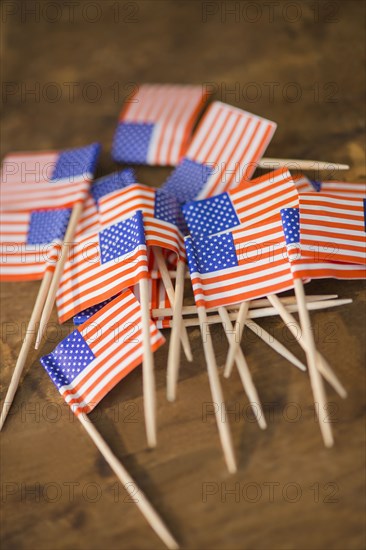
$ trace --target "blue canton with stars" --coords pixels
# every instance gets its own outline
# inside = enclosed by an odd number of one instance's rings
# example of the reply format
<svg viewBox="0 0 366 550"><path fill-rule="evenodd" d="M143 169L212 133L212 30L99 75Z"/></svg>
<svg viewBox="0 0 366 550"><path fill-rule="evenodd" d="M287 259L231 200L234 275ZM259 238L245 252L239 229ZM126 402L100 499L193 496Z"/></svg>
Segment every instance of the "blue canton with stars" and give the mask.
<svg viewBox="0 0 366 550"><path fill-rule="evenodd" d="M26 243L31 245L40 244L45 244L50 243L56 240L62 240L65 234L71 213L71 209L65 208L64 209L46 210L39 210L31 212L29 225Z"/></svg>
<svg viewBox="0 0 366 550"><path fill-rule="evenodd" d="M95 143L88 146L66 150L60 153L50 181L56 181L65 178L69 178L71 181L78 176L80 176L94 173L97 161L101 148L100 143Z"/></svg>
<svg viewBox="0 0 366 550"><path fill-rule="evenodd" d="M145 238L144 233L142 213L139 210L135 215L130 218L117 223L106 228L99 232L99 240L101 259L101 263L103 264L116 259L129 253L135 250L137 246L145 244Z"/></svg>
<svg viewBox="0 0 366 550"><path fill-rule="evenodd" d="M93 197L97 205L100 199L106 195L115 191L122 189L127 186L131 184L136 182L136 176L134 170L131 168L122 170L98 179L92 185L90 190Z"/></svg>
<svg viewBox="0 0 366 550"><path fill-rule="evenodd" d="M115 296L111 298L100 303L85 309L73 317L73 321L74 325L78 326L82 324L88 320L101 309L106 305L113 299L115 298Z"/></svg>
<svg viewBox="0 0 366 550"><path fill-rule="evenodd" d="M180 203L185 203L194 200L200 192L213 172L212 168L206 165L198 163L192 160L185 158L172 173L167 180L163 187L164 190L175 196Z"/></svg>
<svg viewBox="0 0 366 550"><path fill-rule="evenodd" d="M129 164L147 164L147 157L150 143L155 124L151 123L130 123L122 122L118 124L114 137L112 149L112 158L117 162L121 162Z"/></svg>
<svg viewBox="0 0 366 550"><path fill-rule="evenodd" d="M238 262L233 237L231 233L225 233L200 239L194 241L190 238L185 239L186 249L189 268L191 273L197 272L201 274L209 273L229 268L238 266Z"/></svg>
<svg viewBox="0 0 366 550"><path fill-rule="evenodd" d="M282 223L286 244L287 246L293 244L300 243L300 219L299 210L296 208L286 208L280 210Z"/></svg>
<svg viewBox="0 0 366 550"><path fill-rule="evenodd" d="M191 202L184 205L182 209L186 221L191 235L195 237L217 233L231 229L240 224L240 221L237 215L228 193L223 193L210 198Z"/></svg>
<svg viewBox="0 0 366 550"><path fill-rule="evenodd" d="M57 346L51 354L41 357L40 361L58 389L71 383L96 357L78 330L74 330L70 335L61 342Z"/></svg>

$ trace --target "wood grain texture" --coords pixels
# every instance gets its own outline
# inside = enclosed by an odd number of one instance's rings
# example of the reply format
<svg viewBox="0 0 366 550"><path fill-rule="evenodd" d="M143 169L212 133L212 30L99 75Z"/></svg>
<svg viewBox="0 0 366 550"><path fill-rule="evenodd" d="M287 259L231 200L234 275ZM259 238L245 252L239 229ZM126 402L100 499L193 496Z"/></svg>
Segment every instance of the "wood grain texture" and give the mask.
<svg viewBox="0 0 366 550"><path fill-rule="evenodd" d="M4 77L6 88L2 157L11 150L63 148L100 140L104 148L98 174L105 174L116 168L108 156L121 103L135 82L161 82L214 83L217 98L277 121L279 127L267 154L272 157L315 158L351 164L347 181L365 181L363 142L363 101L365 86L362 52L364 11L363 2L292 2L299 8L296 22L294 8L274 5L272 23L265 2L255 2L259 15L244 9L248 2L240 2L239 16L225 14L225 2L147 0L129 3L104 1L98 3L100 16L95 23L86 20L97 17L93 11L81 12L88 2L80 2L71 21L62 2L59 21L51 7L38 18L20 14L27 2L11 4L19 13L4 17ZM245 334L245 354L266 413L268 429L261 432L252 416L237 372L222 383L230 421L239 470L233 477L228 474L222 456L214 415L206 413L211 401L199 329L189 329L194 362L188 364L182 353L177 402L166 402L166 367L169 341L156 355L158 448L147 451L143 419L141 370L137 369L105 398L92 415L98 429L158 510L185 549L360 550L366 546L362 520L364 504L364 425L365 293L363 283L328 281L310 283L307 293L335 293L355 300L344 308L311 313L317 345L345 385L350 397L343 402L326 386L332 412L335 449L325 450L314 414L309 378L279 357L247 330ZM12 411L1 435L2 527L1 541L3 550L50 550L149 549L163 547L115 479L111 471L71 415L38 362L39 353L33 352ZM1 286L1 396L3 400L21 344L21 330L27 326L39 283L9 284ZM303 360L304 354L277 317L258 321ZM71 330L71 324L59 328L54 311L47 341L40 350L43 355ZM221 375L227 352L226 337L218 325L211 329ZM137 170L140 181L159 186L170 170L144 167ZM53 102L50 83L55 83L62 97ZM75 82L73 101L69 96L70 82ZM25 92L39 86L39 97ZM213 6L214 15L207 16L207 4ZM262 95L251 102L256 90Z"/></svg>

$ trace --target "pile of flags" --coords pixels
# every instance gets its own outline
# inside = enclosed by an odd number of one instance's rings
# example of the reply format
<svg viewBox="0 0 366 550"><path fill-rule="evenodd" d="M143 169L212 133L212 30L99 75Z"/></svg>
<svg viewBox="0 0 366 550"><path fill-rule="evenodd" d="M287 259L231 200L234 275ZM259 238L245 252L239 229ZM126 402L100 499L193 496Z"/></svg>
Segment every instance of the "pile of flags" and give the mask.
<svg viewBox="0 0 366 550"><path fill-rule="evenodd" d="M40 346L55 302L60 323L73 319L76 329L40 361L61 394L124 485L131 479L86 416L119 381L141 365L147 444L153 448L157 443L154 353L166 342L161 330L171 330L167 366L167 400L174 401L176 397L181 346L188 360L193 361L187 326L201 326L203 348L213 401L225 404L209 326L215 322L223 325L230 347L223 375L228 378L235 364L261 429L266 428L265 416L240 343L244 327L256 327L254 318L278 314L293 332L301 335L299 343L306 353L307 366L261 328L260 338L303 372L308 369L324 442L328 447L334 443L330 423L323 422L326 409L325 379L344 398L347 393L330 365L316 350L308 311L350 303L330 296L305 296L304 284L315 278L364 279L366 262L365 235L365 185L340 182L314 181L301 174L293 174L284 166L253 179L253 175L276 130L276 123L215 100L209 105L192 136L194 124L209 98L198 86L142 85L124 106L115 135L112 153L115 162L176 167L159 190L139 182L132 168L126 168L93 181L101 145L96 143L67 151L9 154L3 161L1 175L1 218L0 233L1 255L1 281L43 280L1 414L0 429L4 423L37 331L36 347ZM229 426L221 407L216 420L227 469L235 473L237 465ZM148 521L169 548L177 548L177 543L142 492L138 505ZM194 298L195 305L186 306L185 296ZM300 326L293 316L293 312L299 312ZM277 296L290 289L292 296Z"/></svg>

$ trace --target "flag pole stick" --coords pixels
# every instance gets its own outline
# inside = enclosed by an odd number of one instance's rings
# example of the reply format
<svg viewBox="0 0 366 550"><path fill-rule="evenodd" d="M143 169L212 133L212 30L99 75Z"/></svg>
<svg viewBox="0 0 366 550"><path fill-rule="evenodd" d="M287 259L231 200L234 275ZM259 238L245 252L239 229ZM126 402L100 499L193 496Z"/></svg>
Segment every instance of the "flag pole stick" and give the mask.
<svg viewBox="0 0 366 550"><path fill-rule="evenodd" d="M151 527L169 550L174 550L179 548L178 544L156 511L148 500L146 496L139 487L122 464L113 453L110 448L85 413L81 413L77 417L95 445L127 491L129 492L135 503Z"/></svg>
<svg viewBox="0 0 366 550"><path fill-rule="evenodd" d="M235 357L237 350L240 346L240 344L245 324L245 321L247 317L250 304L250 301L243 301L240 305L238 316L236 321L235 330L236 331L235 336L230 345L226 362L224 370L224 375L226 378L230 376L232 369Z"/></svg>
<svg viewBox="0 0 366 550"><path fill-rule="evenodd" d="M330 300L334 300L338 298L338 295L335 294L331 295L317 295L307 296L307 303L312 302L316 302ZM258 308L264 308L270 306L270 303L268 299L259 299L250 301L249 312ZM152 310L153 317L169 316L173 315L173 308L156 308ZM193 306L183 306L182 311L183 316L188 315L197 315L197 308L194 304ZM280 299L283 304L287 306L296 305L296 296L290 296L288 297L284 297ZM238 305L226 306L227 311L233 312L239 310L240 304ZM212 308L206 308L207 313L217 312L219 308L214 307Z"/></svg>
<svg viewBox="0 0 366 550"><path fill-rule="evenodd" d="M326 405L327 403L322 378L317 368L316 361L317 357L315 343L311 325L309 313L306 302L303 284L301 279L295 277L294 282L294 287L299 309L299 316L302 330L306 345L306 356L307 356L310 381L312 389L320 428L325 446L329 447L333 446L333 438L331 426L327 419Z"/></svg>
<svg viewBox="0 0 366 550"><path fill-rule="evenodd" d="M246 326L260 338L270 347L280 355L300 370L304 372L307 370L306 366L280 342L276 339L264 329L252 320L247 320L245 323Z"/></svg>
<svg viewBox="0 0 366 550"><path fill-rule="evenodd" d="M261 429L265 429L267 426L264 414L260 400L244 355L242 349L239 347L236 352L235 359L239 375L241 379L243 387L253 411L255 417ZM225 307L219 307L218 311L221 318L225 333L227 337L229 344L231 343L232 339L236 337L232 330L233 326L227 311Z"/></svg>
<svg viewBox="0 0 366 550"><path fill-rule="evenodd" d="M162 254L161 247L153 247L154 251L154 255L157 261L158 266L168 297L171 307L174 311L175 295L175 291L170 277L169 272ZM179 337L182 343L186 358L189 362L193 362L193 358L189 340L187 331L185 326L181 325L181 329L179 333ZM184 272L183 277L184 279Z"/></svg>
<svg viewBox="0 0 366 550"><path fill-rule="evenodd" d="M180 361L180 342L179 340L182 328L186 328L183 322L182 310L184 295L184 278L186 266L183 260L179 259L177 266L177 274L175 290L175 298L172 322L172 329L170 337L170 342L168 355L167 372L167 400L173 402L176 398L176 392Z"/></svg>
<svg viewBox="0 0 366 550"><path fill-rule="evenodd" d="M340 299L328 301L308 303L308 311L322 310L327 308L338 307L342 305L346 305L352 303L352 299ZM268 308L261 308L249 311L248 317L249 319L269 317L279 315L276 309L272 307ZM183 324L187 327L191 327L200 326L199 318L195 317L193 318L187 318L183 319ZM219 324L223 323L219 315L207 315L207 325ZM237 320L238 311L229 312L230 320ZM286 308L292 312L298 312L299 308L295 305L291 305ZM167 321L168 328L172 328L172 321ZM156 310L157 317L161 316L160 310Z"/></svg>
<svg viewBox="0 0 366 550"><path fill-rule="evenodd" d="M238 315L236 327L237 333L237 340L233 341L230 346L224 371L224 377L228 379L231 374L236 351L240 346L243 331L245 325L253 331L278 353L284 357L295 366L301 370L306 370L306 368L301 361L300 361L282 344L277 340L272 337L261 327L254 323L251 324L246 322L246 317L248 317L248 308L244 305L249 303L247 302L243 302L240 307ZM280 317L281 313L277 310Z"/></svg>
<svg viewBox="0 0 366 550"><path fill-rule="evenodd" d="M83 202L78 202L73 208L63 242L60 255L57 262L46 301L43 310L40 322L40 324L36 340L35 349L38 349L42 339L46 326L51 315L59 285L63 272L75 234L77 225L83 210L84 205Z"/></svg>
<svg viewBox="0 0 366 550"><path fill-rule="evenodd" d="M143 358L143 383L144 411L145 423L148 447L152 448L157 446L156 409L155 384L154 367L154 362L153 353L151 348L150 335L149 293L148 278L145 277L139 280L140 300L141 308L142 330Z"/></svg>
<svg viewBox="0 0 366 550"><path fill-rule="evenodd" d="M10 409L19 385L20 379L31 347L34 340L37 327L51 282L52 278L52 272L50 269L46 269L41 283L33 309L28 325L26 333L21 347L4 402L0 418L0 430L2 429Z"/></svg>
<svg viewBox="0 0 366 550"><path fill-rule="evenodd" d="M267 295L270 302L278 311L282 319L286 324L288 328L297 340L302 348L306 351L307 345L303 338L299 337L299 333L301 336L301 329L293 315L287 310L276 295ZM342 399L347 397L347 392L330 366L322 355L316 350L317 368L323 376L339 395Z"/></svg>
<svg viewBox="0 0 366 550"><path fill-rule="evenodd" d="M231 435L228 423L226 417L226 410L216 364L215 354L213 347L212 340L208 325L206 312L204 307L200 306L197 309L200 325L203 345L207 368L210 387L215 410L215 415L222 447L227 467L230 473L235 473L237 469L235 457ZM222 418L224 415L224 421Z"/></svg>
<svg viewBox="0 0 366 550"><path fill-rule="evenodd" d="M283 167L288 169L311 170L349 170L349 165L329 162L312 160L292 159L263 158L262 158L258 163L257 167L264 169L274 168L274 169Z"/></svg>

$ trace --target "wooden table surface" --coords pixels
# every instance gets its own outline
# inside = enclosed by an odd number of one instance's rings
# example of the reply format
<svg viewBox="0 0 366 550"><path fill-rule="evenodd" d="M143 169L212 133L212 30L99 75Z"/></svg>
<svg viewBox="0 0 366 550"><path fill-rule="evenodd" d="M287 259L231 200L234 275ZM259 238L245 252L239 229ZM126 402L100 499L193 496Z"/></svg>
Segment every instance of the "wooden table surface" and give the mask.
<svg viewBox="0 0 366 550"><path fill-rule="evenodd" d="M278 130L266 155L350 163L347 181L365 181L363 139L365 78L363 49L365 4L360 1L280 2L211 2L150 0L138 2L76 2L71 10L64 2L3 2L3 48L4 102L2 157L11 150L35 150L70 147L100 139L104 146L99 175L116 169L108 156L120 106L135 82L209 83L216 91L215 97L278 122ZM328 281L310 283L308 293L333 293L354 299L351 305L312 314L318 346L339 375L350 395L343 401L327 387L336 445L332 451L324 449L315 417L308 377L265 346L258 338L246 335L245 353L267 413L268 429L262 433L253 421L237 374L222 382L240 471L231 477L225 468L213 415L209 414L211 400L198 327L189 330L194 356L192 365L182 359L178 401L168 405L165 396L167 345L156 353L159 444L155 452L146 449L142 407L141 371L137 369L105 398L92 415L96 426L160 512L185 549L360 550L366 546L361 514L364 510L364 423L365 295L363 283ZM83 550L163 548L78 423L72 418L33 352L11 414L1 435L2 513L2 548L20 550L79 549ZM2 284L1 394L4 398L39 284L35 283ZM259 322L300 357L304 355L277 318L267 318ZM55 313L41 354L48 353L72 326L58 327ZM139 181L158 186L170 171L166 169L138 168ZM219 367L224 364L227 347L222 329L216 325L212 330ZM324 179L334 177L332 173L321 174Z"/></svg>

